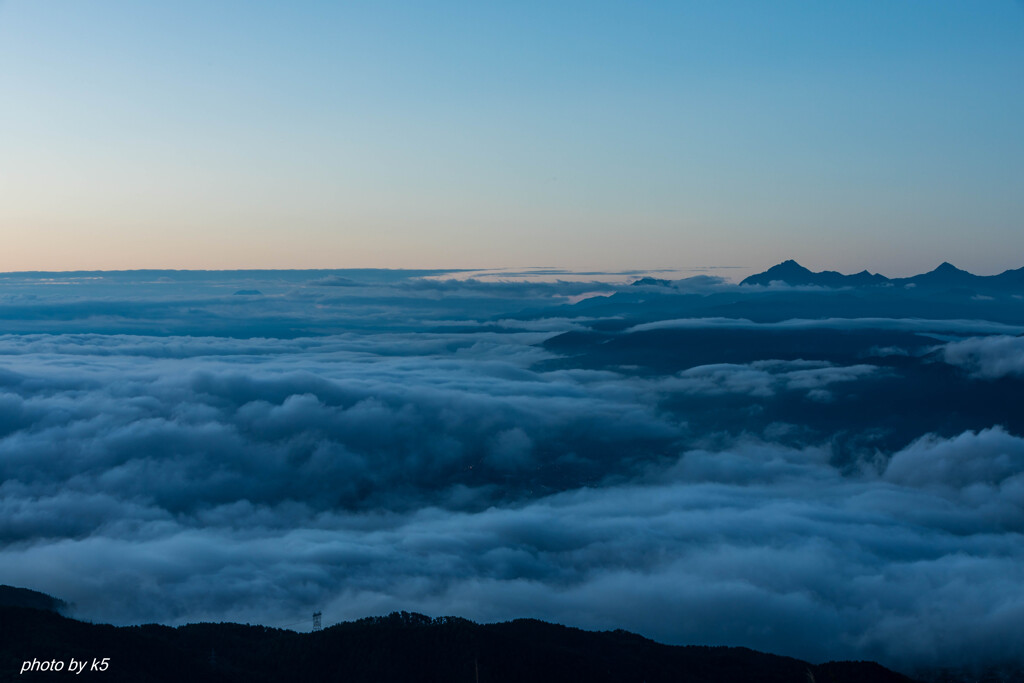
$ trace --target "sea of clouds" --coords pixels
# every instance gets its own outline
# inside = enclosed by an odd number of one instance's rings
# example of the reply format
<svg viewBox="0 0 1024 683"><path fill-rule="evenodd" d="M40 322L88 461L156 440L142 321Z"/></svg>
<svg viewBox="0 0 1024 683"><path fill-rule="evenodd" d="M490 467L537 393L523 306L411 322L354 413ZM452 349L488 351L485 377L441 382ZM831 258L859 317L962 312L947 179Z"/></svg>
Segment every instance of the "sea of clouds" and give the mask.
<svg viewBox="0 0 1024 683"><path fill-rule="evenodd" d="M892 449L864 448L837 458L834 442L795 420L748 427L746 420L779 400L841 412L867 384L899 371L870 357L856 363L773 359L704 365L669 373L575 366L543 342L593 322L563 306L594 283L462 283L404 278L399 274L382 283L266 282L264 276L181 285L182 291L117 287L50 294L34 282L17 282L3 307L0 341L0 582L42 590L73 602L76 617L121 624L228 620L305 628L308 613L321 609L327 623L402 610L491 621L527 616L593 629L624 628L667 643L740 645L813 660L874 659L902 668L1017 659L1024 608L1024 437L995 422L952 433L937 425ZM955 321L956 339L931 341L920 362L955 372L980 389L1022 377L1020 337ZM711 413L736 428L702 428ZM919 323L875 323L883 329L930 327ZM723 396L736 411L722 416Z"/></svg>

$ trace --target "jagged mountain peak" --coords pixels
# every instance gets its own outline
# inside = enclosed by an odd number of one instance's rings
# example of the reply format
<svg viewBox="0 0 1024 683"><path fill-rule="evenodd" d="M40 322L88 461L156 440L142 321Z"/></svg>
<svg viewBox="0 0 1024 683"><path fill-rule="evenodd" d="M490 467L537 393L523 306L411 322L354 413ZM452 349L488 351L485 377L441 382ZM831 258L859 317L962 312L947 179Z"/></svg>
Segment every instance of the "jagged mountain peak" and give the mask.
<svg viewBox="0 0 1024 683"><path fill-rule="evenodd" d="M811 271L797 262L795 259L788 259L769 269L769 271L777 270L780 271L793 271L810 273Z"/></svg>
<svg viewBox="0 0 1024 683"><path fill-rule="evenodd" d="M965 273L967 272L955 266L948 261L944 261L931 272L942 273L950 273L954 272L961 273Z"/></svg>
<svg viewBox="0 0 1024 683"><path fill-rule="evenodd" d="M1020 291L1024 276L1024 269L1005 272L998 276L978 276L945 261L931 271L910 277L890 279L880 274L872 273L866 269L851 275L847 275L834 271L812 271L802 266L792 259L788 259L762 272L748 277L742 281L742 285L768 285L774 282L780 282L793 286L815 286L831 288L850 287L864 287L883 285L967 288L975 288Z"/></svg>
<svg viewBox="0 0 1024 683"><path fill-rule="evenodd" d="M852 276L846 276L834 271L815 272L801 265L795 259L788 259L762 272L744 279L740 284L755 284L766 285L772 282L782 282L792 285L813 285L835 287L844 285L843 279Z"/></svg>

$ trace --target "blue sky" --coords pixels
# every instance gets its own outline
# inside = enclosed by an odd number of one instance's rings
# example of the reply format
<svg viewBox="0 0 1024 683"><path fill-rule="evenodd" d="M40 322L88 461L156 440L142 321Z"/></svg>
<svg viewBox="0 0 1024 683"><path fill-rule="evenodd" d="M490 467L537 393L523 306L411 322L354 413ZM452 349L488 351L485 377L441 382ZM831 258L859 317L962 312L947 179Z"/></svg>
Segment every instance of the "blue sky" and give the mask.
<svg viewBox="0 0 1024 683"><path fill-rule="evenodd" d="M814 269L875 270L895 276L926 270L945 259L982 274L1019 266L1024 244L1024 4L993 2L764 2L538 3L0 2L0 230L5 238L0 270L97 268L510 267L550 265L610 269L733 265L760 268L792 256Z"/></svg>

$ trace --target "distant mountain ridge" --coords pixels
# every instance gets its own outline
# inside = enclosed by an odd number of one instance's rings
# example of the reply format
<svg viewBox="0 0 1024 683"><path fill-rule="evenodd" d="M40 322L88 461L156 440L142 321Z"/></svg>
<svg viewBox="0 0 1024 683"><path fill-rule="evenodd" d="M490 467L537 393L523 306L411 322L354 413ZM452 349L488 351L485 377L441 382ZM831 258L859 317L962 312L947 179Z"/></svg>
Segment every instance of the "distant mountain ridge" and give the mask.
<svg viewBox="0 0 1024 683"><path fill-rule="evenodd" d="M1014 291L1024 291L1024 268L1009 270L994 276L979 276L958 268L945 261L932 271L906 278L891 278L865 270L854 274L848 275L833 271L813 272L791 259L771 267L765 271L748 277L741 281L740 285L768 285L776 281L793 286L814 286L830 288L878 286L946 288L955 288L959 287Z"/></svg>

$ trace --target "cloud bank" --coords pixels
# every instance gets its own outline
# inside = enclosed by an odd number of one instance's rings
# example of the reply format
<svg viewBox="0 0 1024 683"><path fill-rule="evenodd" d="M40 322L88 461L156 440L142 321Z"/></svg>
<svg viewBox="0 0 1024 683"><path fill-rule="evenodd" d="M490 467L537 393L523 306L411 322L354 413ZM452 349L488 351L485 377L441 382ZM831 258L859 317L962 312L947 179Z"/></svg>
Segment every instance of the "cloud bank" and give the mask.
<svg viewBox="0 0 1024 683"><path fill-rule="evenodd" d="M1019 660L1024 605L1024 440L1013 426L1011 398L1022 388L1019 338L1004 335L927 341L926 352L779 359L744 350L750 362L716 362L662 372L627 347L602 364L545 343L563 333L582 334L597 350L638 334L613 330L628 309L588 317L563 306L571 291L489 293L503 303L488 310L475 295L433 298L444 282L422 287L395 282L272 283L252 280L265 295L238 304L192 296L144 295L103 333L75 331L81 311L117 308L111 301L62 294L52 302L57 333L10 331L26 322L24 301L3 309L8 333L0 335L0 581L42 590L72 601L80 617L117 623L229 620L304 627L308 613L320 608L329 622L402 609L488 621L528 616L597 629L625 628L668 643L741 645L811 659L875 659L900 668ZM858 332L890 329L971 334L1006 330L975 322L831 319L788 324ZM194 304L201 318L218 305L230 312L198 324L207 335L172 334ZM209 334L219 326L251 331L267 320L275 335ZM678 356L690 338L666 336L658 352ZM709 323L774 329L745 319ZM129 328L164 328L160 334L130 333ZM354 329L338 332L339 320L359 321ZM547 306L525 313L539 295ZM420 298L392 296L404 287Z"/></svg>
<svg viewBox="0 0 1024 683"><path fill-rule="evenodd" d="M948 344L943 348L942 357L949 364L963 368L976 377L994 379L1010 376L1017 377L1024 377L1024 337L999 335L999 336L971 338Z"/></svg>

